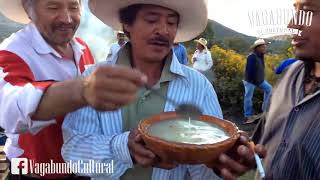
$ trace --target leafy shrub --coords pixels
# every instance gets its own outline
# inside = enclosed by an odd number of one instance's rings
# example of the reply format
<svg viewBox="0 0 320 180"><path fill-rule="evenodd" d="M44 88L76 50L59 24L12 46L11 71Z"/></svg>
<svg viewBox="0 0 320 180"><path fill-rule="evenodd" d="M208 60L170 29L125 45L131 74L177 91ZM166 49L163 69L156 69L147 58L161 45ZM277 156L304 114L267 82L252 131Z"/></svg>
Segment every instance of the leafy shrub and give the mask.
<svg viewBox="0 0 320 180"><path fill-rule="evenodd" d="M243 103L244 89L242 81L244 78L244 74L246 62L247 55L240 54L232 50L227 50L215 45L210 49L214 60L213 70L216 76L216 80L214 84L216 90L219 98L220 103L226 115L227 114L238 114L243 112ZM285 58L285 56L275 55L265 55L265 67L266 79L270 84L275 84L277 77L274 73L274 69L279 62ZM260 112L260 108L263 101L263 92L260 90L256 90L253 98L254 108L256 112Z"/></svg>

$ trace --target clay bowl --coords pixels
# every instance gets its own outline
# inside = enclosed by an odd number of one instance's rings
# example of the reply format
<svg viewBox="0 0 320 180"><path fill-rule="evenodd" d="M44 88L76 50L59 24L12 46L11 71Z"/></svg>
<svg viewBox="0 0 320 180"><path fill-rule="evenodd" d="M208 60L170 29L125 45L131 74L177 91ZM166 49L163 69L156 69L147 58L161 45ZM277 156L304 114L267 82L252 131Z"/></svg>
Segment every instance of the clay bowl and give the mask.
<svg viewBox="0 0 320 180"><path fill-rule="evenodd" d="M213 123L222 128L229 134L230 138L227 139L218 143L201 145L190 144L171 142L152 136L148 132L148 128L153 124L162 121L175 119L179 118L175 112L166 112L145 119L139 124L138 129L142 136L147 148L156 154L161 160L162 164L170 164L174 162L180 164L211 164L220 154L225 152L229 150L236 142L240 135L237 126L233 123L226 120L219 119L215 117L203 115L197 120L205 121L211 123Z"/></svg>

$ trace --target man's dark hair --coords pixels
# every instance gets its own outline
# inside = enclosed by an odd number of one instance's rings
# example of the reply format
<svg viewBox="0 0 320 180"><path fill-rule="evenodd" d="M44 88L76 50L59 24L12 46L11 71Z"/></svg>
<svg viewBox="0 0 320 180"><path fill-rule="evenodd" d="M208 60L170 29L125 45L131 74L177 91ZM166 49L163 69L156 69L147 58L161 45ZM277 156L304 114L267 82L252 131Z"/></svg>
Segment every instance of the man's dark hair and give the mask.
<svg viewBox="0 0 320 180"><path fill-rule="evenodd" d="M144 4L135 4L124 8L120 9L119 14L119 18L121 23L124 24L132 25L136 19L136 17L139 11L142 9L143 5ZM128 31L123 27L123 31L126 35L129 39L130 37L130 35Z"/></svg>
<svg viewBox="0 0 320 180"><path fill-rule="evenodd" d="M120 23L122 23L122 27L123 31L126 35L129 39L130 37L130 35L128 31L124 28L123 24L125 24L132 25L136 19L138 13L142 8L142 7L147 4L136 4L120 9L119 14ZM179 17L178 23L179 24L180 19ZM177 14L178 18L179 16L179 14Z"/></svg>

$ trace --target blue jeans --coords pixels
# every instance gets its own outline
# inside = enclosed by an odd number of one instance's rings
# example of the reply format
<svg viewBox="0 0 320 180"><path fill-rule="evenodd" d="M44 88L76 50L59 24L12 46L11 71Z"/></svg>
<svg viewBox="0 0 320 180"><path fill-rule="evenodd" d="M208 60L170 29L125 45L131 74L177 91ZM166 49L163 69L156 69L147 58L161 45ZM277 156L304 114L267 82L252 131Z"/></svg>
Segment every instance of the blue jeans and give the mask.
<svg viewBox="0 0 320 180"><path fill-rule="evenodd" d="M253 110L252 99L256 85L253 84L243 80L244 88L245 88L244 103L244 116L247 117L248 117L253 115ZM262 111L265 112L269 103L269 100L271 96L272 91L272 87L267 81L263 81L259 86L256 86L264 91L264 98L262 106Z"/></svg>

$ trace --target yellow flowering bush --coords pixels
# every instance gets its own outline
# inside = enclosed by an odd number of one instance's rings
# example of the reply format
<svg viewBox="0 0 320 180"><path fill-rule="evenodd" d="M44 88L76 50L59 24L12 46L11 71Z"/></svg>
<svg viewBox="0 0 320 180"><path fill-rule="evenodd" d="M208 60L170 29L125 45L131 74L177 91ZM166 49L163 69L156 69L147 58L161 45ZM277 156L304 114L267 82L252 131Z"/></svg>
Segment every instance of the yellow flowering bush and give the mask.
<svg viewBox="0 0 320 180"><path fill-rule="evenodd" d="M246 62L247 55L240 54L232 50L227 50L215 45L210 49L214 62L213 70L216 76L216 79L214 85L218 95L220 103L223 108L225 113L230 113L237 114L243 112L243 103L244 89L242 81L244 78L244 74ZM277 77L274 72L274 68L278 65L281 60L285 59L285 56L275 55L265 55L265 66L266 80L272 84L276 83ZM256 91L253 100L256 111L260 111L260 106L263 100L263 93L260 91Z"/></svg>

